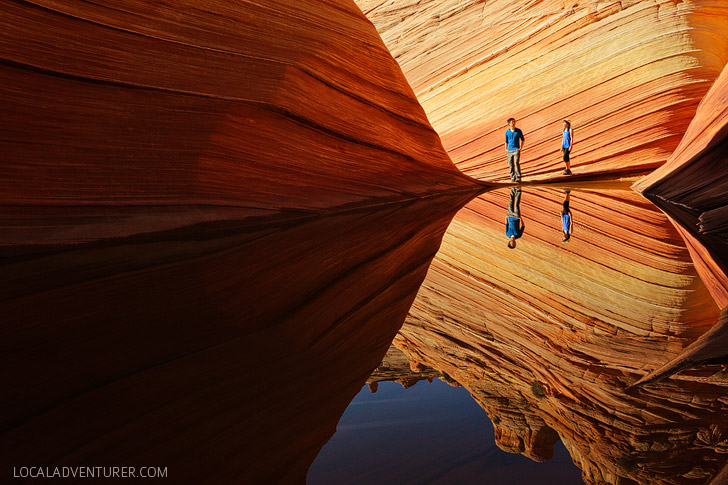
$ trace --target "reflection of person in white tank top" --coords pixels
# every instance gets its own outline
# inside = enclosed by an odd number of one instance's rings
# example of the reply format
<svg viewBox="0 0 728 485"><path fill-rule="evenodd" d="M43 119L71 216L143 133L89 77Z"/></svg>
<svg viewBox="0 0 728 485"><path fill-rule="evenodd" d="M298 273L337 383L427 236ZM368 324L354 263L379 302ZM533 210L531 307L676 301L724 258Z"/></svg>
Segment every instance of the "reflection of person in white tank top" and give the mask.
<svg viewBox="0 0 728 485"><path fill-rule="evenodd" d="M573 228L573 223L570 208L570 190L565 188L566 197L563 203L561 214L562 226L563 238L562 242L566 242L570 239Z"/></svg>
<svg viewBox="0 0 728 485"><path fill-rule="evenodd" d="M573 132L571 128L571 123L569 119L563 119L562 142L562 148L563 160L567 168L563 171L563 175L569 175L572 173L570 169L570 158L569 156L573 146Z"/></svg>

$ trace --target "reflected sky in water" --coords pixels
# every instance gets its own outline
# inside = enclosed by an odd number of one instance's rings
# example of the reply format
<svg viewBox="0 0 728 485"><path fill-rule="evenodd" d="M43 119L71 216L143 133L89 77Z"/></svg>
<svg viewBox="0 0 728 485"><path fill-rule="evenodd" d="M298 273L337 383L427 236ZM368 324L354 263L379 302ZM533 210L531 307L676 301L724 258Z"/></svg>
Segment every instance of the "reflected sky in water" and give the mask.
<svg viewBox="0 0 728 485"><path fill-rule="evenodd" d="M346 410L331 441L325 446L309 470L309 483L472 483L513 484L628 483L703 483L723 465L726 430L720 423L725 407L713 398L725 385L718 368L682 377L688 382L674 382L631 391L625 388L639 376L663 362L715 323L719 311L694 269L684 242L666 217L647 200L624 185L609 186L512 188L489 191L471 200L454 218L393 346L405 352L399 365L382 363L368 383L380 386L376 395L364 388ZM389 380L411 386L424 369L443 379L405 389ZM710 384L698 388L701 378L715 373Z"/></svg>
<svg viewBox="0 0 728 485"><path fill-rule="evenodd" d="M515 484L534 483L583 484L580 470L574 465L565 448L559 443L554 449L554 457L548 462L538 463L518 454L508 454L495 445L493 425L486 414L471 397L465 388L451 386L436 378L432 383L421 381L407 390L395 382L380 382L377 394L372 394L365 386L352 402L338 424L336 434L323 449L309 470L307 482L312 485L321 484L470 483Z"/></svg>

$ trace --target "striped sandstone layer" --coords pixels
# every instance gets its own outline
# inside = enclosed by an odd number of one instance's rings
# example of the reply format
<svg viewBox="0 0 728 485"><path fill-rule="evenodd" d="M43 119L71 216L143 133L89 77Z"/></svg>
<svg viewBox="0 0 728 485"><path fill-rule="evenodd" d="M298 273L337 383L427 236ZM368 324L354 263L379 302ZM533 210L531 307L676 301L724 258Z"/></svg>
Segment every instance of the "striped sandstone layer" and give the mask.
<svg viewBox="0 0 728 485"><path fill-rule="evenodd" d="M717 303L724 309L723 318L707 333L681 354L646 376L643 381L652 381L664 378L682 369L713 361L728 363L728 177L720 167L724 167L728 158L728 70L724 70L702 102L681 143L665 165L637 183L634 187L649 197L670 216L673 223L684 237L697 269Z"/></svg>
<svg viewBox="0 0 728 485"><path fill-rule="evenodd" d="M725 69L701 103L679 146L671 156L666 164L634 185L634 189L642 192L651 198L672 217L687 242L697 266L720 307L728 307L728 214L728 174L724 170L728 156L728 69Z"/></svg>
<svg viewBox="0 0 728 485"><path fill-rule="evenodd" d="M504 226L509 191L496 190L479 196L456 215L396 342L415 366L427 366L445 373L464 386L489 414L495 426L497 444L507 451L520 452L538 461L550 458L555 440L562 439L587 483L702 484L718 473L728 458L728 429L726 425L728 377L717 367L707 367L641 388L627 390L627 386L683 350L716 322L719 309L698 276L682 239L666 217L640 195L627 189L573 189L569 195L575 230L569 242L562 242L560 208L567 195L559 189L525 188L519 208L526 227L514 250L507 247Z"/></svg>
<svg viewBox="0 0 728 485"><path fill-rule="evenodd" d="M96 207L109 208L111 215L127 209L130 215L119 217L120 230L88 230L78 238L89 240L123 236L156 226L178 226L216 218L214 214L182 214L178 207L196 205L237 211L236 217L310 213L412 198L474 185L452 165L401 72L374 29L352 2L297 0L282 3L273 1L151 3L134 0L103 2L36 0L27 2L5 2L1 7L3 26L0 42L0 123L3 162L0 168L0 205L6 218L14 207L67 208L88 219L100 216ZM159 223L140 218L137 231L130 222L137 208L170 208L176 214ZM47 239L54 222L35 219L39 239ZM33 242L34 229L25 225L19 238Z"/></svg>
<svg viewBox="0 0 728 485"><path fill-rule="evenodd" d="M301 481L319 449L334 432L337 419L382 358L402 322L451 216L471 195L434 198L440 192L471 191L480 187L454 168L398 66L371 25L352 2L317 0L216 2L66 1L3 2L0 38L0 218L0 365L4 390L0 406L0 468L6 474L14 466L166 466L173 482Z"/></svg>
<svg viewBox="0 0 728 485"><path fill-rule="evenodd" d="M563 167L560 155L562 118L571 118L574 130L573 171L575 175L609 175L653 169L664 163L679 143L700 101L728 61L728 5L721 0L630 0L597 2L593 0L540 0L529 2L509 0L468 1L444 0L357 0L357 4L374 24L407 77L452 160L464 173L483 180L508 180L503 137L507 117L516 117L527 138L521 161L525 181L542 180L559 176Z"/></svg>

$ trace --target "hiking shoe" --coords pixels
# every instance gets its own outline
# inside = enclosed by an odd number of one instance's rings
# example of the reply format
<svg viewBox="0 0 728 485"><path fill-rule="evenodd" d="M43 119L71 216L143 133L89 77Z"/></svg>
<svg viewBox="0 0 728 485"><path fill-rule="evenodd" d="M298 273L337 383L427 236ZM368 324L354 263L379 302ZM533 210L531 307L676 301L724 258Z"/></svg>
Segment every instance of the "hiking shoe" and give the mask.
<svg viewBox="0 0 728 485"><path fill-rule="evenodd" d="M572 174L571 170L567 169L562 172L563 175L570 175Z"/></svg>

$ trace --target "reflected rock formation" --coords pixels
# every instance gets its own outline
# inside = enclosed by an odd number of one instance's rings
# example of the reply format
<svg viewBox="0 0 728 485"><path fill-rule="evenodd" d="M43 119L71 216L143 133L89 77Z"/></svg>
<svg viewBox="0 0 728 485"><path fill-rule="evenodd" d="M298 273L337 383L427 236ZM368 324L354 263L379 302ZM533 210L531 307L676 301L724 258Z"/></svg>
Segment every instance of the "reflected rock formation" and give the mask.
<svg viewBox="0 0 728 485"><path fill-rule="evenodd" d="M728 70L726 68L703 100L681 143L664 166L638 182L634 187L646 195L671 216L686 241L697 267L720 307L728 307L728 215L728 174L725 169L728 158Z"/></svg>
<svg viewBox="0 0 728 485"><path fill-rule="evenodd" d="M147 239L130 237L32 258L19 258L0 267L1 295L0 355L5 399L0 402L0 468L4 473L16 466L140 466L150 464L168 467L171 480L199 483L301 481L322 445L334 434L339 417L382 359L404 319L453 214L472 196L458 195L289 223L252 226L246 221L230 220L185 231L171 230ZM75 273L75 281L66 281L58 275Z"/></svg>
<svg viewBox="0 0 728 485"><path fill-rule="evenodd" d="M14 466L167 466L172 481L301 480L318 450L334 432L337 419L382 358L406 314L451 216L480 186L454 168L398 66L371 25L352 2L322 2L317 0L216 2L97 2L37 0L3 3L0 62L0 259L0 337L3 397L0 401L0 468L5 475Z"/></svg>
<svg viewBox="0 0 728 485"><path fill-rule="evenodd" d="M368 378L367 381L368 388L371 393L377 393L379 383L387 381L399 383L405 389L412 387L420 381L425 380L429 382L436 378L444 378L443 373L418 363L409 361L402 351L392 345L387 351L382 361Z"/></svg>
<svg viewBox="0 0 728 485"><path fill-rule="evenodd" d="M400 65L454 163L468 175L487 180L508 180L503 151L506 118L514 116L527 137L521 163L526 181L560 176L563 165L559 154L562 118L572 119L575 138L572 165L574 174L615 174L655 168L664 163L678 145L701 100L728 61L728 4L718 0L658 0L642 1L546 0L534 2L507 0L469 1L449 0L400 1L356 0L364 13L371 19Z"/></svg>
<svg viewBox="0 0 728 485"><path fill-rule="evenodd" d="M728 374L718 366L705 366L649 386L627 389L635 380L678 354L715 323L720 310L699 278L680 235L661 212L640 195L624 187L597 187L570 190L573 233L568 242L562 242L560 210L566 194L557 188L524 188L521 200L521 215L526 229L515 249L508 248L504 225L509 196L507 191L491 191L470 202L454 219L406 321L394 343L411 359L446 373L466 387L493 420L499 447L540 460L549 459L555 441L562 439L587 483L704 484L717 474L728 458L727 398Z"/></svg>

